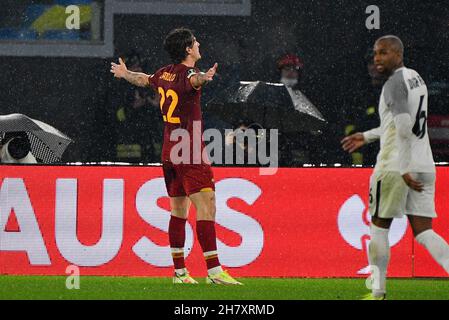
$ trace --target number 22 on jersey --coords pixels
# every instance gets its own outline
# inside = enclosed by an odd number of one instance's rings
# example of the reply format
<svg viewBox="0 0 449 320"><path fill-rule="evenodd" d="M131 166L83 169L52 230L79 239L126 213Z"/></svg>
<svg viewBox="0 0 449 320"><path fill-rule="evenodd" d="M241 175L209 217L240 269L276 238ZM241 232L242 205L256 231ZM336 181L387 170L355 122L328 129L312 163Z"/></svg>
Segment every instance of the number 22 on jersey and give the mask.
<svg viewBox="0 0 449 320"><path fill-rule="evenodd" d="M166 122L174 124L180 124L181 122L179 117L173 117L173 114L177 106L178 106L179 98L176 92L170 89L166 93L162 87L158 87L158 91L161 97L160 100L160 106L163 117L164 122ZM168 110L167 114L164 114L163 106L168 98L171 98L171 103L168 109Z"/></svg>

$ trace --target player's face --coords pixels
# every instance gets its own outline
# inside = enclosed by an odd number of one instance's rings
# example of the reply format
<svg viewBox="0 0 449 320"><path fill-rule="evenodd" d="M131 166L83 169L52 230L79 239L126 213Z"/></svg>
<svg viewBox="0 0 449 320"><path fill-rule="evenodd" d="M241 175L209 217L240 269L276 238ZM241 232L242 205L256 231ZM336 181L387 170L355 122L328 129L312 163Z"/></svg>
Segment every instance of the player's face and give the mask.
<svg viewBox="0 0 449 320"><path fill-rule="evenodd" d="M200 49L199 51L200 43L196 40L198 39L194 38L192 47L187 49L189 54L190 54L195 61L197 61L201 59Z"/></svg>
<svg viewBox="0 0 449 320"><path fill-rule="evenodd" d="M392 47L387 41L377 41L374 47L374 64L377 72L381 74L390 74L399 66L401 61L401 57L399 53L395 50Z"/></svg>
<svg viewBox="0 0 449 320"><path fill-rule="evenodd" d="M299 74L298 70L294 67L289 67L291 66L283 68L281 72L281 76L284 78L291 79L298 79L299 75Z"/></svg>

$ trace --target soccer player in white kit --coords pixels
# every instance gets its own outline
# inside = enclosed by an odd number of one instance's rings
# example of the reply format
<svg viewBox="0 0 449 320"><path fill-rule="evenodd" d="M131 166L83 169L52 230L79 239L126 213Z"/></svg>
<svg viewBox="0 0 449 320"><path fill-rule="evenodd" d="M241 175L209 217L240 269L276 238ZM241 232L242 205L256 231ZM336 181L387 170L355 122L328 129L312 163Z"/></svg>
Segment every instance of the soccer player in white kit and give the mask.
<svg viewBox="0 0 449 320"><path fill-rule="evenodd" d="M370 183L370 203L369 210L372 217L371 226L371 239L368 252L371 268L372 293L365 298L371 300L383 300L386 296L386 277L390 254L390 248L388 238L389 229L394 218L400 218L406 213L417 242L424 246L438 263L449 273L449 247L446 241L432 230L432 220L437 217L434 203L436 172L427 130L428 102L428 91L425 83L417 72L404 66L403 60L404 48L402 41L397 36L384 36L376 41L374 48L374 61L377 71L389 77L383 87L379 103L380 127L363 133L356 133L342 140L343 149L351 153L364 145L380 139L380 149L374 171Z"/></svg>

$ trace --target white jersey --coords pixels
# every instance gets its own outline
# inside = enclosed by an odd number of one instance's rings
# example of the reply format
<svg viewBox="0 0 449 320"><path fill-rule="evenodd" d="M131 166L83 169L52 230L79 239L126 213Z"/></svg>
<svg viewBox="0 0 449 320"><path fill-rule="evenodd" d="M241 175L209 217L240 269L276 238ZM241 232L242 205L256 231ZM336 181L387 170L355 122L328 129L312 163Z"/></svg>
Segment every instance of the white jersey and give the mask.
<svg viewBox="0 0 449 320"><path fill-rule="evenodd" d="M399 156L399 146L394 117L400 114L408 113L412 119L413 127L410 133L411 149L411 158L407 167L407 172L431 173L435 173L435 166L430 144L427 128L428 106L428 93L426 84L418 73L414 70L402 67L393 74L384 85L379 103L380 127L365 133L365 138L370 142L380 137L380 149L376 163L375 172L400 171Z"/></svg>

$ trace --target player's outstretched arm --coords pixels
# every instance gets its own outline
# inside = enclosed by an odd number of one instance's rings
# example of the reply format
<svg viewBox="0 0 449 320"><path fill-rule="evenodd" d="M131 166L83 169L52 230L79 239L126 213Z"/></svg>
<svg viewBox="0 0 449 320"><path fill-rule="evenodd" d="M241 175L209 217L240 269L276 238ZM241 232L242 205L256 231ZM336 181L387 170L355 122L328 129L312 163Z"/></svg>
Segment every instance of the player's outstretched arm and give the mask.
<svg viewBox="0 0 449 320"><path fill-rule="evenodd" d="M113 62L111 64L111 73L113 73L115 78L122 78L129 82L130 83L136 86L142 87L146 87L150 85L148 81L149 75L148 75L144 73L133 72L128 70L125 63L124 62L120 57L119 59L119 64L117 64Z"/></svg>
<svg viewBox="0 0 449 320"><path fill-rule="evenodd" d="M209 69L206 73L200 73L195 75L190 78L191 85L195 88L199 88L203 86L207 83L213 80L214 77L216 73L218 66L216 62L213 67Z"/></svg>

